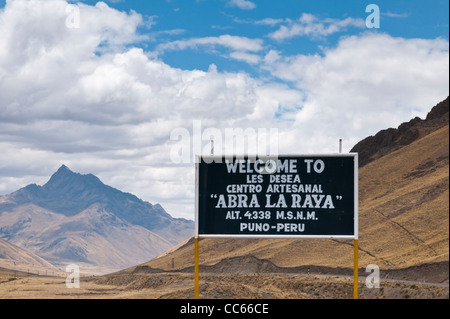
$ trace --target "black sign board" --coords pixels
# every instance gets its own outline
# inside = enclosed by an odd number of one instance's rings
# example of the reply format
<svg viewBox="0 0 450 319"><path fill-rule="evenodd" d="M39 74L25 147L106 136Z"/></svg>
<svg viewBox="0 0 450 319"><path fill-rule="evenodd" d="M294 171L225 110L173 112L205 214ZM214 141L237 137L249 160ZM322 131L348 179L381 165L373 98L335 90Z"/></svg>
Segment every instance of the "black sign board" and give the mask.
<svg viewBox="0 0 450 319"><path fill-rule="evenodd" d="M357 153L348 154L260 157L224 157L204 156L198 158L196 188L197 194L196 211L196 235L202 237L272 237L357 238L358 198L358 172Z"/></svg>

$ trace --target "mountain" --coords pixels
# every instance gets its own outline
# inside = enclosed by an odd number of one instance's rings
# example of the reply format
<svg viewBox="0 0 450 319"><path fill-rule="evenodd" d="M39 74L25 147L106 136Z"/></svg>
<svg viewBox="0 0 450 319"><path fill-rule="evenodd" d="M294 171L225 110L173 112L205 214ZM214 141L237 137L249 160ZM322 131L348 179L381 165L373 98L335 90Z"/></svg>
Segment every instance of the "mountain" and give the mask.
<svg viewBox="0 0 450 319"><path fill-rule="evenodd" d="M31 184L11 194L0 197L0 236L9 242L27 249L56 265L62 266L68 263L82 263L85 269L101 273L126 267L142 262L161 253L192 235L194 227L193 221L174 218L165 211L161 205L143 201L132 194L126 193L104 184L95 176L91 174L84 175L73 172L63 164L44 186Z"/></svg>
<svg viewBox="0 0 450 319"><path fill-rule="evenodd" d="M379 132L374 136L369 136L358 143L352 148L350 152L357 152L359 155L359 165L361 167L374 160L388 154L421 138L443 127L449 123L449 96L447 98L433 107L424 120L417 117L407 122L402 123L397 129L391 128Z"/></svg>
<svg viewBox="0 0 450 319"><path fill-rule="evenodd" d="M425 120L416 119L392 132L390 137L385 132L376 134L377 138L369 138L359 143L357 149L363 154L367 154L366 160L359 170L359 265L361 275L369 264L379 265L383 277L391 274L403 272L408 275L403 279L438 282L449 282L449 140L448 99L433 108ZM326 268L328 273L340 273L347 268L350 276L353 265L353 240L317 239L220 239L206 238L199 241L201 267L221 265L238 257L253 256L253 261L269 262L278 267L296 267L313 271ZM171 251L130 270L149 269L178 270L191 269L194 264L193 240L189 240ZM241 262L241 269L253 266ZM412 130L418 132L413 139L410 135ZM385 139L378 138L385 135Z"/></svg>
<svg viewBox="0 0 450 319"><path fill-rule="evenodd" d="M10 243L0 238L0 267L2 268L13 269L26 272L30 272L42 274L49 274L53 275L62 272L47 261L40 257L24 249Z"/></svg>

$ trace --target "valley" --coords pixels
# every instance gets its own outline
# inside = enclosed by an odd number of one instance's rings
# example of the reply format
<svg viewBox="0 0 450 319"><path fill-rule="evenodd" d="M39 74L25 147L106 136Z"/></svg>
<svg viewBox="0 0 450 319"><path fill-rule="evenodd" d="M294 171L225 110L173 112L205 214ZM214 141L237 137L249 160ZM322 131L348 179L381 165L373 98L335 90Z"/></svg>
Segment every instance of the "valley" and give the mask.
<svg viewBox="0 0 450 319"><path fill-rule="evenodd" d="M194 299L194 283L192 271L174 272L143 268L133 273L119 273L97 277L82 277L80 281L80 288L66 288L65 277L37 276L7 272L0 270L0 299L185 299ZM353 299L353 276L344 273L351 273L351 270L341 270L341 274L324 274L319 271L334 271L312 267L294 272L264 272L258 273L253 270L261 265L261 261L254 260L247 264L249 271L236 270L235 261L227 260L218 265L216 269L203 269L200 278L200 299ZM379 288L366 288L364 270L361 269L361 276L359 282L359 299L449 299L449 289L447 284L408 280L382 278ZM227 267L230 271L222 271Z"/></svg>
<svg viewBox="0 0 450 319"><path fill-rule="evenodd" d="M11 195L0 197L0 228L3 238L0 243L0 298L134 298L194 298L194 241L192 237L192 221L172 219L160 206L146 203L128 194L102 186L93 175L85 178L61 166L61 171L50 179L48 186L30 185ZM447 98L432 109L425 120L415 119L400 125L398 129L382 131L358 143L353 150L362 155L359 170L359 298L364 299L449 299L449 135ZM204 238L199 240L200 260L200 298L266 298L353 299L353 241L344 239L251 239ZM108 271L95 276L90 271L82 275L80 289L66 289L64 272L52 275L53 261L72 261L86 267L94 263L110 266L106 261L112 256L120 261L121 254L130 255L142 240L134 236L142 233L150 248L157 246L160 250L139 258L143 261L128 261L128 266L109 267ZM279 217L291 227L305 218L313 219L313 207L328 202L324 195L311 194L307 210L300 214L283 209L283 200L271 198L271 203L280 205ZM84 194L86 201L81 204L67 198L65 206L50 196L42 203L42 192L57 188L56 194ZM376 265L380 271L380 288L367 288L365 280L368 265ZM125 199L132 206L122 210L119 199ZM230 219L246 213L230 210ZM129 241L117 235L127 229ZM87 185L97 185L97 191L87 192ZM61 234L70 230L72 235L59 237L50 234ZM171 237L185 225L189 226L180 232L180 237ZM28 270L39 266L39 275ZM163 236L167 242L164 248L160 243ZM46 224L47 219L57 223L52 226ZM107 199L102 205L97 202L100 198ZM89 232L79 227L88 225ZM70 237L78 239L70 242Z"/></svg>

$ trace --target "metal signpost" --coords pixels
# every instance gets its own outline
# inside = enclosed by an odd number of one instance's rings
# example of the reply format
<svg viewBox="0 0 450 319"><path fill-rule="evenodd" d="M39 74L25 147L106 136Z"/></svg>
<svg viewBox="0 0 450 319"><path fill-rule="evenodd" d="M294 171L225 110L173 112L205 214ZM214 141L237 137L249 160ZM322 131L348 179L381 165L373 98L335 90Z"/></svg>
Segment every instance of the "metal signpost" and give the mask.
<svg viewBox="0 0 450 319"><path fill-rule="evenodd" d="M289 155L272 157L202 156L197 158L196 171L195 277L195 298L199 297L199 261L198 238L329 238L354 240L354 299L358 297L358 167L358 155L354 153L340 154L300 155Z"/></svg>

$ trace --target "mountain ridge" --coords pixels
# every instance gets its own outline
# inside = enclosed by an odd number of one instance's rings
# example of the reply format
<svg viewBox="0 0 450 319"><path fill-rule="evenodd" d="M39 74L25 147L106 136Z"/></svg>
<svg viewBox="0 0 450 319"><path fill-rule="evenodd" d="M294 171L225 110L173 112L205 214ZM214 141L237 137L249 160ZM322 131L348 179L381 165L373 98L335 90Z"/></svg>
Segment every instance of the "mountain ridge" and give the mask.
<svg viewBox="0 0 450 319"><path fill-rule="evenodd" d="M372 161L390 153L419 139L431 133L448 124L449 120L449 97L440 102L431 109L424 120L417 117L401 124L396 128L390 128L382 130L372 136L366 137L355 145L350 151L358 153L360 167L364 166Z"/></svg>
<svg viewBox="0 0 450 319"><path fill-rule="evenodd" d="M166 219L175 219L163 209L161 205L157 204L154 205L148 202L142 200L130 193L123 192L112 187L104 184L99 178L92 174L86 174L74 173L67 166L63 165L50 177L48 182L42 186L31 184L8 195L9 199L5 205L17 206L29 203L33 203L46 209L68 216L73 216L86 209L93 204L101 202L109 209L116 214L133 223L138 224L152 230L158 224L156 221L162 222ZM2 210L2 203L0 203L0 210ZM178 220L189 221L181 218Z"/></svg>
<svg viewBox="0 0 450 319"><path fill-rule="evenodd" d="M123 192L105 184L93 174L82 174L71 171L66 165L62 165L43 186L30 184L8 195L0 196L0 236L58 266L68 263L80 263L86 268L93 269L97 272L116 270L144 261L150 257L156 256L192 235L194 228L194 222L183 218L174 218L159 204L152 204L142 200L132 194Z"/></svg>

